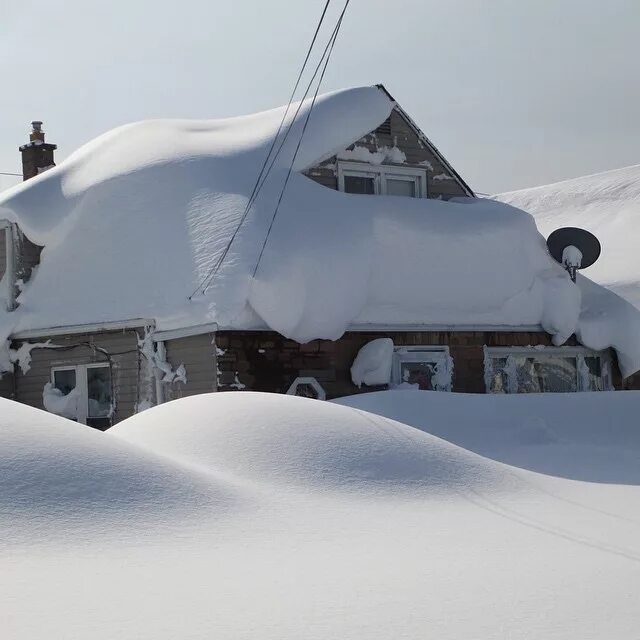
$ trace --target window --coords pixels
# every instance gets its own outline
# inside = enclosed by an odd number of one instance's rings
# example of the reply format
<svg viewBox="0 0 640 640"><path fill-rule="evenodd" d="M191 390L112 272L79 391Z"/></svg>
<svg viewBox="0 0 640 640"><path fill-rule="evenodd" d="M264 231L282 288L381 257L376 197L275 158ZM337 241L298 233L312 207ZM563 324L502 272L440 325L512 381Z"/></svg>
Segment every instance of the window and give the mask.
<svg viewBox="0 0 640 640"><path fill-rule="evenodd" d="M410 386L422 390L451 391L453 366L447 347L415 346L417 347L398 347L394 350L392 368L392 382L397 387Z"/></svg>
<svg viewBox="0 0 640 640"><path fill-rule="evenodd" d="M610 358L607 352L594 352L582 347L505 348L493 348L485 347L485 382L487 391L493 393L533 393L556 392L599 391L611 389L610 370Z"/></svg>
<svg viewBox="0 0 640 640"><path fill-rule="evenodd" d="M376 178L365 174L359 175L355 172L344 175L344 191L348 193L366 194L371 195L376 193Z"/></svg>
<svg viewBox="0 0 640 640"><path fill-rule="evenodd" d="M326 392L315 377L297 377L288 389L287 394L321 400L326 400Z"/></svg>
<svg viewBox="0 0 640 640"><path fill-rule="evenodd" d="M345 162L339 162L338 167L339 190L350 193L373 195L391 195L417 198L427 197L426 180L425 170L412 167L389 165L369 165L361 163Z"/></svg>
<svg viewBox="0 0 640 640"><path fill-rule="evenodd" d="M64 367L57 367L52 370L52 385L66 395L77 389L78 396L77 413L76 418L78 422L100 429L107 429L110 425L113 412L113 399L111 379L111 370L108 364L99 363Z"/></svg>

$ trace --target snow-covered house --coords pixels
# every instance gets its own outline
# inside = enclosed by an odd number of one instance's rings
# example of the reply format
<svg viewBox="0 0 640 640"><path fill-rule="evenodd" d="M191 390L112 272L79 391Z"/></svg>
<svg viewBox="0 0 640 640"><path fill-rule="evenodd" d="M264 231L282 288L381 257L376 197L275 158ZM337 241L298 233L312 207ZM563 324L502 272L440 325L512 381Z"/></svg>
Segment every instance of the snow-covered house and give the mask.
<svg viewBox="0 0 640 640"><path fill-rule="evenodd" d="M550 256L530 214L504 204L476 198L470 188L387 92L380 86L337 91L298 105L244 117L209 121L154 120L120 127L87 144L61 163L0 195L0 217L5 235L2 288L6 311L0 314L2 394L104 428L146 406L186 395L219 390L248 389L332 397L394 385L471 392L577 391L622 388L622 378L640 369L640 317L636 309L611 292L580 276L576 285ZM41 143L26 147L35 167L48 168L53 159L37 156L45 138L38 128ZM258 174L269 157L257 197L252 198Z"/></svg>

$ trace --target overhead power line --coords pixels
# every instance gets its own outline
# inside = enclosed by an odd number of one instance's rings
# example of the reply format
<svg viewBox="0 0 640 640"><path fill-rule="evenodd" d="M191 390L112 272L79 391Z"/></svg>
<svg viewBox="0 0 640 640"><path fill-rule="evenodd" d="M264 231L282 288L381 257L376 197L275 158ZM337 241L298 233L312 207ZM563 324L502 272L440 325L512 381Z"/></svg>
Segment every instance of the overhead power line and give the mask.
<svg viewBox="0 0 640 640"><path fill-rule="evenodd" d="M312 111L334 47L344 16L351 0L346 0L345 5L334 28L311 78L279 145L260 181L255 192L230 240L220 258L205 277L196 292L201 289L205 293L218 272L235 239L260 191L267 179L288 137L318 74L322 68L320 79L315 91L312 103L306 117L305 123L286 177L285 182L277 203L275 213L270 223L269 229L253 272L255 274L266 245L266 241L271 231L278 208L282 200L296 158ZM278 141L276 136L273 141ZM193 298L194 292L189 299Z"/></svg>
<svg viewBox="0 0 640 640"><path fill-rule="evenodd" d="M266 169L285 122L311 55L331 1L326 0L325 4L296 80L285 110L277 130L256 180L239 223L219 259L214 266L187 299L191 300L196 293L202 289L204 293L211 280L217 273L246 218L264 182L261 182L266 170L267 176L273 163ZM285 139L295 119L295 115L285 134ZM274 158L274 161L281 148L280 146Z"/></svg>
<svg viewBox="0 0 640 640"><path fill-rule="evenodd" d="M18 173L6 172L0 172L0 175L8 176L23 177L22 174Z"/></svg>
<svg viewBox="0 0 640 640"><path fill-rule="evenodd" d="M304 123L301 134L294 153L278 200L257 261L251 277L255 278L278 212L280 205L282 201L305 133L321 86L339 33L343 19L349 4L351 0L346 0L345 5L337 23L329 43L330 43L322 71L316 87L315 92Z"/></svg>

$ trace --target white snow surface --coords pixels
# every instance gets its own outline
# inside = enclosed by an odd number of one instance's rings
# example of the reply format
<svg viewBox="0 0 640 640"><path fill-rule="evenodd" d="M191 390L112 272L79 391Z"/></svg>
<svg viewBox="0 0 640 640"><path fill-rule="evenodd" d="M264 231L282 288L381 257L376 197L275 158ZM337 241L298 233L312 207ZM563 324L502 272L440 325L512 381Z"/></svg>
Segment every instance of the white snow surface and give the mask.
<svg viewBox="0 0 640 640"><path fill-rule="evenodd" d="M360 349L355 358L350 370L353 383L359 387L363 384L371 386L376 385L384 385L390 383L394 346L393 340L389 338L379 338L371 341L366 344Z"/></svg>
<svg viewBox="0 0 640 640"><path fill-rule="evenodd" d="M609 288L640 308L640 256L637 250L637 238L640 231L640 164L532 188L498 194L495 198L524 210L533 215L542 234L546 237L557 228L569 226L581 227L594 233L601 242L602 252L599 261L583 271L590 279Z"/></svg>
<svg viewBox="0 0 640 640"><path fill-rule="evenodd" d="M0 400L0 604L4 638L183 640L218 638L309 639L467 638L636 639L638 626L637 586L640 575L640 432L637 427L638 392L523 396L463 396L458 394L396 391L362 395L340 401L358 408L290 396L249 393L221 393L190 397L153 408L103 433L7 400Z"/></svg>
<svg viewBox="0 0 640 640"><path fill-rule="evenodd" d="M0 195L0 217L16 222L32 241L44 246L39 269L20 295L18 311L0 315L0 335L22 330L141 318L155 321L157 329L183 328L217 321L221 328L270 328L298 341L339 338L351 324L542 326L559 344L577 330L584 341L624 348L625 373L640 369L640 343L628 338L629 322L640 332L640 321L629 315L620 321L614 298L598 295L582 306L597 313L580 318L580 292L550 257L530 215L491 200L441 201L384 196L371 197L337 192L317 184L298 172L345 149L386 119L395 104L375 86L335 92L318 97L285 196L269 235L267 231L310 104L304 103L283 150L214 281L205 293L188 298L212 272L240 221L255 180L283 114L283 108L244 117L205 121L157 120L122 126L87 144L56 167ZM266 238L266 248L255 277L251 277ZM606 300L607 309L595 306Z"/></svg>
<svg viewBox="0 0 640 640"><path fill-rule="evenodd" d="M52 382L46 382L42 392L43 406L47 411L56 415L75 420L78 416L78 404L81 396L79 388L75 388L65 394L59 389L53 386Z"/></svg>
<svg viewBox="0 0 640 640"><path fill-rule="evenodd" d="M496 199L529 212L534 218L541 233L546 237L557 228L575 226L589 230L597 236L602 246L601 256L595 264L581 272L607 289L596 288L585 278L577 278L583 293L583 332L586 340L593 339L589 332L601 333L604 324L611 322L618 324L618 337L629 343L640 343L640 334L635 327L633 310L618 303L608 290L612 291L640 310L640 256L637 250L637 238L640 231L640 164L623 168L542 186L495 195ZM606 307L614 303L617 311L613 313ZM628 368L633 369L638 364L634 361Z"/></svg>

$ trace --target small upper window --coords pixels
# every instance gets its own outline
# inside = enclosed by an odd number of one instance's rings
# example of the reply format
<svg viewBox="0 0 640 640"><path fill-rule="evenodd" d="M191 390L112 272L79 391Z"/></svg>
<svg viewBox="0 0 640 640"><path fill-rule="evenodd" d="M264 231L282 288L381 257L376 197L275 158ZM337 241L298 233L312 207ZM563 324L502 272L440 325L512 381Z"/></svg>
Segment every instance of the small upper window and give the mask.
<svg viewBox="0 0 640 640"><path fill-rule="evenodd" d="M416 388L422 390L451 391L453 366L447 347L439 347L417 346L415 347L398 347L394 350L392 372L392 380L395 386Z"/></svg>
<svg viewBox="0 0 640 640"><path fill-rule="evenodd" d="M113 412L113 399L111 379L111 370L109 365L100 363L61 367L57 367L52 370L52 385L65 396L71 393L77 394L77 406L75 419L79 422L103 430L110 426Z"/></svg>
<svg viewBox="0 0 640 640"><path fill-rule="evenodd" d="M533 393L556 392L599 391L611 389L609 354L593 352L579 347L544 347L540 349L515 349L485 348L485 381L487 391L493 393Z"/></svg>
<svg viewBox="0 0 640 640"><path fill-rule="evenodd" d="M340 162L338 166L339 190L349 193L373 195L388 195L418 198L427 196L426 181L426 173L424 169L392 165L369 165L365 163Z"/></svg>
<svg viewBox="0 0 640 640"><path fill-rule="evenodd" d="M367 194L372 195L376 193L376 182L375 177L367 176L363 176L352 174L346 174L344 177L344 191L348 193Z"/></svg>

